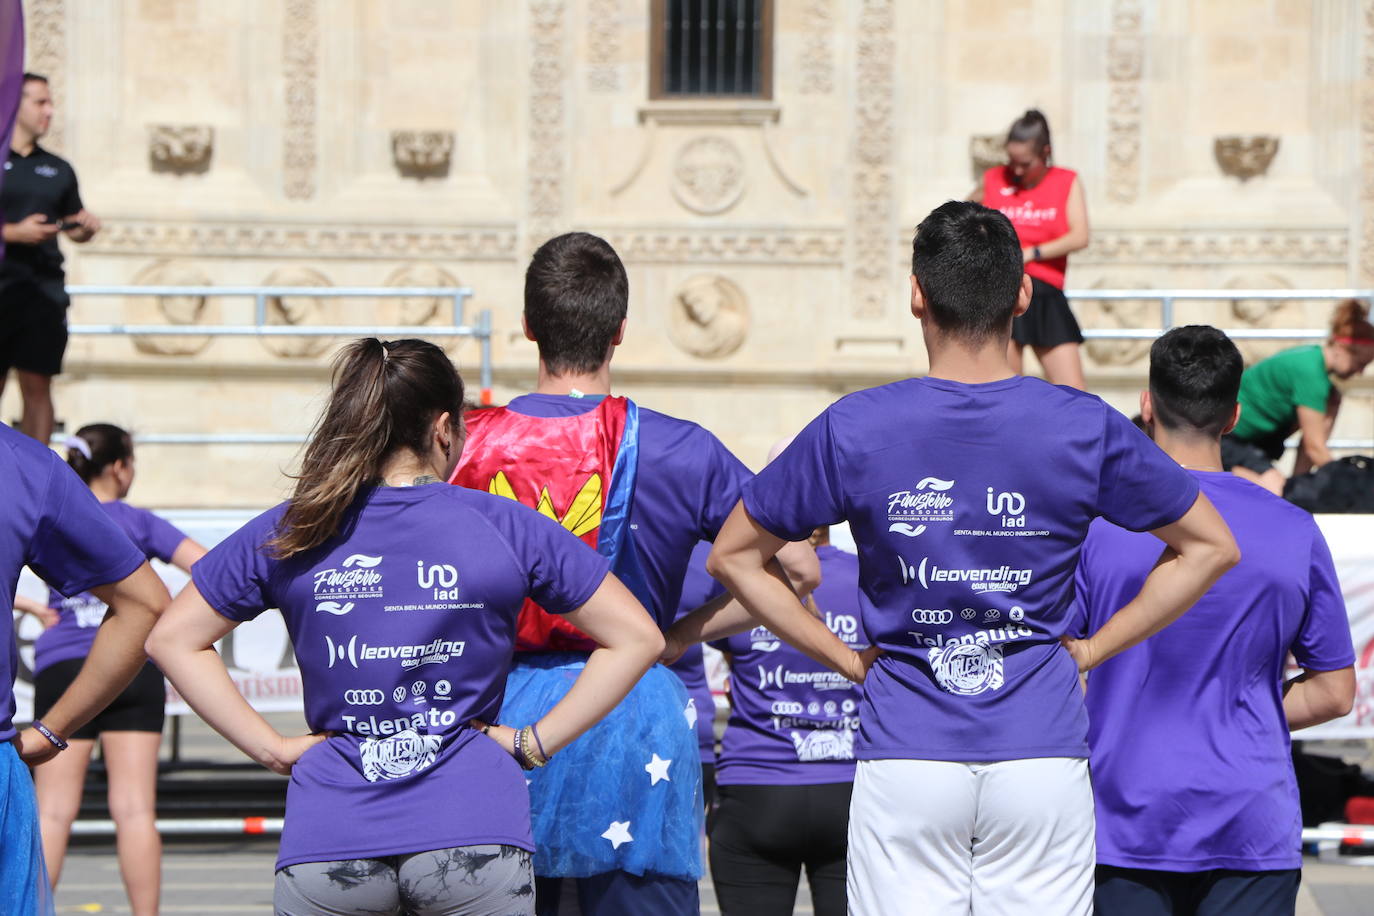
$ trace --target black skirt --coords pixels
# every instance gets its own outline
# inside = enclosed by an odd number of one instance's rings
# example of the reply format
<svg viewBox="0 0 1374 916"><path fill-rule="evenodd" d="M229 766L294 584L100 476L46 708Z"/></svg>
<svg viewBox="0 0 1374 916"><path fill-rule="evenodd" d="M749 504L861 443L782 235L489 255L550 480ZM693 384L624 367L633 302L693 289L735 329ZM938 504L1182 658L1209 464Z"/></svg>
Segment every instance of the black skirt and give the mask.
<svg viewBox="0 0 1374 916"><path fill-rule="evenodd" d="M1013 319L1012 339L1019 344L1048 349L1066 343L1082 343L1084 339L1080 328L1061 289L1032 276L1032 295L1030 307L1024 315Z"/></svg>

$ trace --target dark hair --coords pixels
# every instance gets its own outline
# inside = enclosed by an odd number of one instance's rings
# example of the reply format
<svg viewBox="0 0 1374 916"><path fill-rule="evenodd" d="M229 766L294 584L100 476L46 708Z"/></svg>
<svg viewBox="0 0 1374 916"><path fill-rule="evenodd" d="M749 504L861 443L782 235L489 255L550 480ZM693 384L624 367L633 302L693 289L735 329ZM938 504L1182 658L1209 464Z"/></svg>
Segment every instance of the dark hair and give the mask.
<svg viewBox="0 0 1374 916"><path fill-rule="evenodd" d="M1004 214L969 201L949 201L933 210L917 228L913 241L912 272L920 287L925 303L941 331L976 340L1008 334L1023 275L1023 260L1019 240L1011 223Z"/></svg>
<svg viewBox="0 0 1374 916"><path fill-rule="evenodd" d="M628 281L623 264L612 247L603 239L581 231L550 238L534 253L526 274L524 293L524 317L537 344L541 359L553 374L593 372L606 361L608 350L628 311Z"/></svg>
<svg viewBox="0 0 1374 916"><path fill-rule="evenodd" d="M1156 422L1169 430L1204 434L1219 439L1230 420L1237 402L1245 362L1235 344L1221 331L1211 326L1193 325L1172 329L1155 341L1150 350L1149 386Z"/></svg>
<svg viewBox="0 0 1374 916"><path fill-rule="evenodd" d="M1374 327L1369 320L1369 306L1363 301L1354 298L1344 300L1335 309L1331 324L1331 338L1350 338L1364 340L1374 339Z"/></svg>
<svg viewBox="0 0 1374 916"><path fill-rule="evenodd" d="M1030 109L1012 123L1007 135L1006 143L1019 142L1029 142L1038 155L1045 157L1046 152L1051 146L1051 134L1047 119L1043 113L1037 109Z"/></svg>
<svg viewBox="0 0 1374 916"><path fill-rule="evenodd" d="M132 457L133 446L130 434L122 428L108 423L94 423L82 427L68 441L67 462L84 482L88 484L98 477L109 466ZM89 452L89 458L82 448L83 444Z"/></svg>
<svg viewBox="0 0 1374 916"><path fill-rule="evenodd" d="M367 337L347 345L335 358L330 399L312 433L293 494L274 538L268 543L275 557L283 559L317 546L336 534L345 511L364 487L378 477L385 459L404 448L421 455L428 452L430 425L440 413L451 412L455 435L462 436L463 382L442 348L417 338L385 342Z"/></svg>
<svg viewBox="0 0 1374 916"><path fill-rule="evenodd" d="M31 82L41 82L45 84L49 83L48 77L30 72L24 72L22 78L21 87Z"/></svg>

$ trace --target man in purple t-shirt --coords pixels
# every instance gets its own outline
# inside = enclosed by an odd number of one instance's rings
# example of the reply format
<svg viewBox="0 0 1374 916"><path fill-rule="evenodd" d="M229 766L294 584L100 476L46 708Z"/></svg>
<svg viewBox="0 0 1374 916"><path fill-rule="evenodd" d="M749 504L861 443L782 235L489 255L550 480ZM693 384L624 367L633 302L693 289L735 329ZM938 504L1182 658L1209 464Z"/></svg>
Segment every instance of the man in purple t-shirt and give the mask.
<svg viewBox="0 0 1374 916"><path fill-rule="evenodd" d="M832 405L750 484L717 539L707 568L770 630L864 686L849 837L848 900L851 913L1089 913L1093 886L1093 818L1080 673L1158 630L1189 607L1236 558L1235 543L1196 483L1122 416L1093 395L1009 374L1006 359L1012 316L1026 312L1031 295L1014 229L1004 216L975 203L949 201L920 224L913 243L912 312L920 321L930 360L930 376L857 392ZM848 519L859 551L861 622L878 652L849 649L762 566L783 542ZM1098 515L1155 535L1160 562L1140 593L1087 640L1060 645L1071 624L1072 574L1087 527Z"/></svg>
<svg viewBox="0 0 1374 916"><path fill-rule="evenodd" d="M1329 550L1311 515L1255 485L1222 470L1219 438L1236 424L1243 359L1233 343L1215 328L1194 326L1171 330L1152 346L1149 389L1142 397L1142 414L1159 446L1192 475L1234 532L1244 560L1217 582L1177 624L1097 667L1088 682L1089 735L1097 816L1097 910L1126 916L1188 912L1261 916L1293 913L1299 881L1301 815L1287 732L1349 713L1355 692L1354 653L1347 615ZM1139 589L1158 557L1151 539L1099 520L1090 528L1075 579L1079 621L1090 632ZM1305 671L1285 684L1283 671L1290 652Z"/></svg>

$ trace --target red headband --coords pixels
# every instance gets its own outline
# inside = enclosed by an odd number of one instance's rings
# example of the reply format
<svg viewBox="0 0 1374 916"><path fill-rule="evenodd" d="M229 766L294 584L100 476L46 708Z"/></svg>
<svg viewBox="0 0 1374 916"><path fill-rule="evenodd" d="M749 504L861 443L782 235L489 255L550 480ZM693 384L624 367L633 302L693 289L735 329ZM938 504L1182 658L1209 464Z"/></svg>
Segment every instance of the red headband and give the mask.
<svg viewBox="0 0 1374 916"><path fill-rule="evenodd" d="M1362 337L1332 337L1333 342L1355 346L1367 346L1374 347L1374 338Z"/></svg>

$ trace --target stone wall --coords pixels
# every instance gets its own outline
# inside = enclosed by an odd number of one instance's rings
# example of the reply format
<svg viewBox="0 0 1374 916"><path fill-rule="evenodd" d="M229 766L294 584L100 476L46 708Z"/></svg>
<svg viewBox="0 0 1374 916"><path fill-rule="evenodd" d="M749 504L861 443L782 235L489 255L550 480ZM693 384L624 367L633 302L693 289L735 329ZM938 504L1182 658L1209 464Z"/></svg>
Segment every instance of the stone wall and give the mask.
<svg viewBox="0 0 1374 916"><path fill-rule="evenodd" d="M477 291L471 308L493 310L498 401L532 383L535 350L520 334L521 281L528 254L547 236L576 227L607 236L628 264L632 293L630 331L616 361L618 386L649 405L701 421L756 466L773 440L795 430L838 394L923 370L919 330L906 309L910 230L935 203L970 192L979 156L995 155L1007 123L1030 105L1045 109L1055 131L1055 160L1080 172L1088 197L1094 244L1072 260L1071 288L1337 288L1374 282L1374 3L1260 0L780 0L775 5L772 100L651 102L648 98L649 3L638 0L524 0L500 4L415 0L33 0L27 5L30 67L52 76L58 111L50 145L77 165L85 200L108 227L87 247L68 246L71 282L372 286L464 283ZM57 401L68 427L103 418L146 432L305 432L319 407L335 340L306 345L248 339L77 339ZM146 446L136 498L159 506L263 505L284 493L293 448ZM432 324L448 321L443 302L287 299L269 304L274 322ZM213 297L206 300L78 300L72 321L246 322L252 301ZM1224 299L1179 307L1179 319L1236 327L1321 327L1330 304ZM1090 385L1126 409L1142 382L1142 344L1100 343L1087 350ZM1147 326L1158 321L1156 305L1147 301L1080 304L1087 327ZM1374 435L1368 386L1351 397L1336 435ZM477 346L466 341L451 350L475 387ZM1252 358L1275 346L1246 344ZM1 408L17 415L14 391Z"/></svg>

